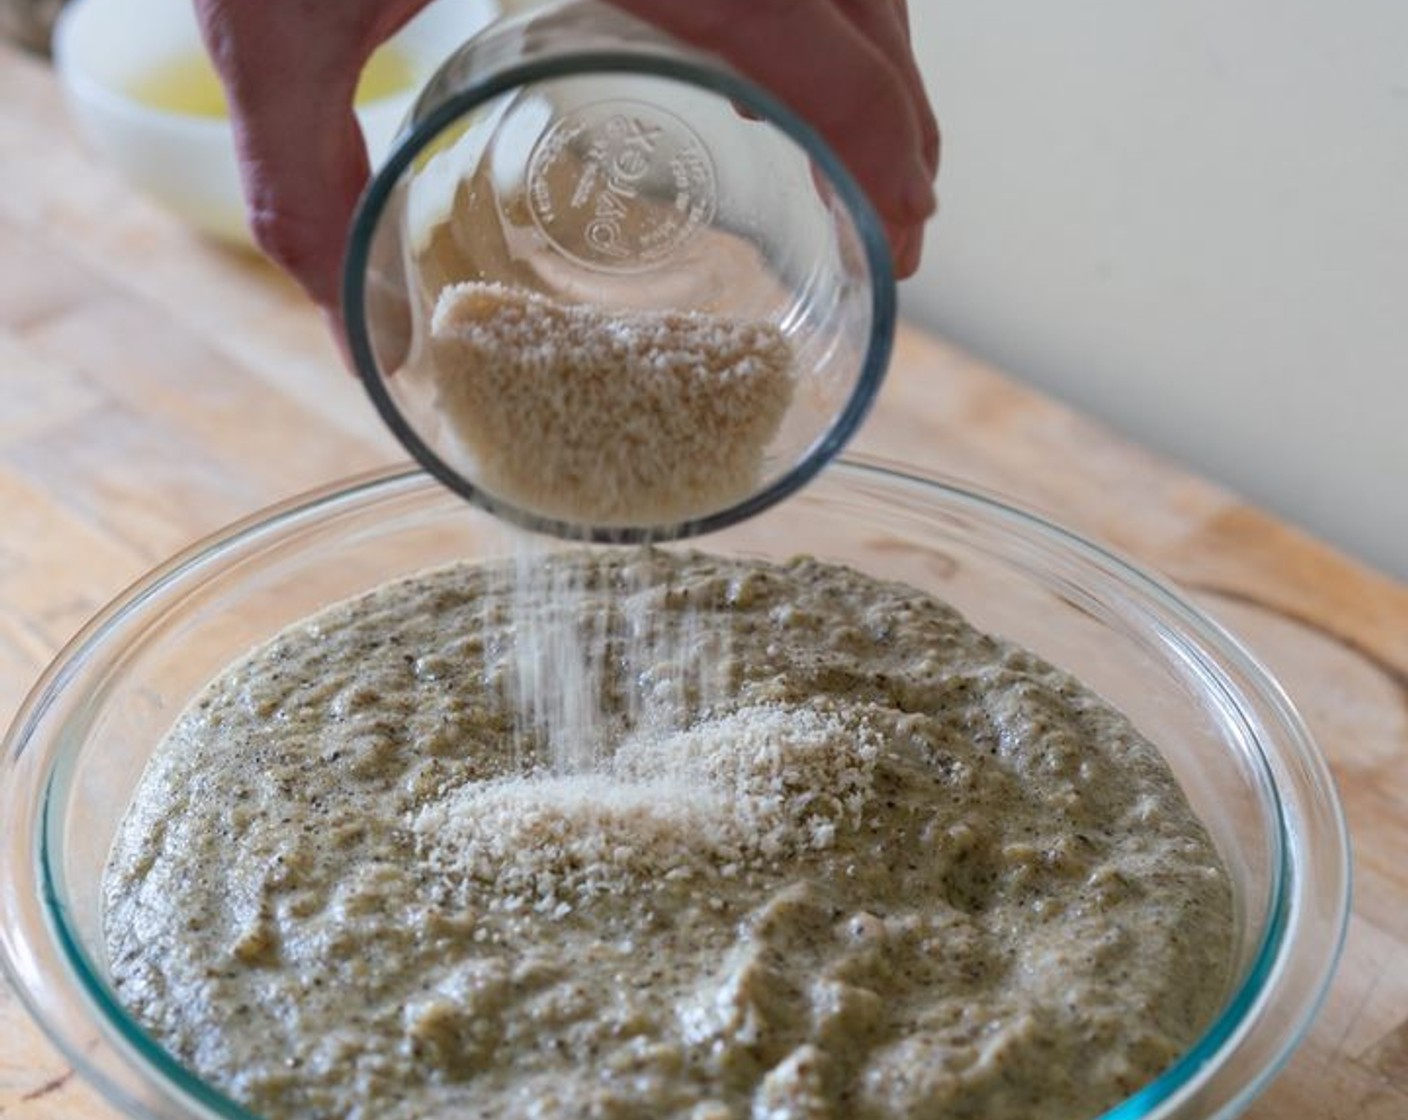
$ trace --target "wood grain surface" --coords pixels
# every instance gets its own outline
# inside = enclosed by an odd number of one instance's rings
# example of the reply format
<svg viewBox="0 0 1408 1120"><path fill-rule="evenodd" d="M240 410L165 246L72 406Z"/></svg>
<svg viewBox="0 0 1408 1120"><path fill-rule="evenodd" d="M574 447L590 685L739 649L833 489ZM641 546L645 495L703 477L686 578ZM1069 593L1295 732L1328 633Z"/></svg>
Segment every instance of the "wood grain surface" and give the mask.
<svg viewBox="0 0 1408 1120"><path fill-rule="evenodd" d="M6 723L41 668L91 613L143 571L187 543L278 498L402 457L354 381L342 371L318 316L267 265L202 242L141 200L83 153L70 134L50 73L39 64L0 47L0 535L0 723ZM1260 1120L1408 1119L1408 590L932 338L905 329L879 408L859 445L1008 494L1170 576L1249 644L1287 687L1330 759L1346 803L1355 849L1356 897L1343 964L1307 1043L1248 1114ZM0 987L0 1114L9 1120L117 1115L72 1073L7 990Z"/></svg>

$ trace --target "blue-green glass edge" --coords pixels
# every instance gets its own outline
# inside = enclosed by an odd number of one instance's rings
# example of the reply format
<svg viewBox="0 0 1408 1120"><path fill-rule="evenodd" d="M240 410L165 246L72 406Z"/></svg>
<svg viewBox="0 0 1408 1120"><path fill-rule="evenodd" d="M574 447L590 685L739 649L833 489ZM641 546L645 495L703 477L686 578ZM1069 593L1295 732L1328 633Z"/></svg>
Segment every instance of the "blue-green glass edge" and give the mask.
<svg viewBox="0 0 1408 1120"><path fill-rule="evenodd" d="M88 954L72 931L67 903L61 897L54 875L53 850L58 846L54 836L57 826L51 812L53 785L52 779L46 786L39 824L40 840L41 891L63 955L77 974L86 996L96 1003L105 1023L115 1027L123 1042L133 1047L172 1087L229 1120L258 1120L256 1115L249 1112L180 1063L146 1032L116 997L92 964ZM148 1115L139 1103L96 1064L90 1062L73 1047L66 1047L70 1059L117 1100L124 1109L135 1116Z"/></svg>
<svg viewBox="0 0 1408 1120"><path fill-rule="evenodd" d="M40 680L35 694L22 708L24 722L17 739L25 742L85 653L96 648L132 612L207 561L215 548L240 540L246 543L276 533L316 509L347 504L362 496L406 485L419 473L409 468L372 472L355 483L334 484L310 495L302 495L243 519L200 540L130 586L94 618L60 653L60 670ZM177 1062L136 1020L116 998L72 930L68 908L58 890L54 856L57 824L52 812L57 766L45 782L36 829L38 836L39 885L46 915L55 931L61 954L73 969L87 997L93 1000L120 1037L180 1090L230 1120L259 1119ZM46 1027L46 1031L77 1068L115 1097L126 1111L135 1116L146 1115L140 1104L69 1040ZM37 1019L44 1021L37 1004L31 1005Z"/></svg>

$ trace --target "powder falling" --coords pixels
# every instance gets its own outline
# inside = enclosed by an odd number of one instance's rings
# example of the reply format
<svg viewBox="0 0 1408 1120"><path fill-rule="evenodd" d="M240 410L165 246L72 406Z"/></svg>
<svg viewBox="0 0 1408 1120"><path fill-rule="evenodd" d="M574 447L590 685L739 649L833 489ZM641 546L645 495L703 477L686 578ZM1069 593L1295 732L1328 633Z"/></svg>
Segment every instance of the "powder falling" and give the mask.
<svg viewBox="0 0 1408 1120"><path fill-rule="evenodd" d="M555 774L592 774L628 732L665 736L683 731L701 714L727 705L733 698L731 634L686 602L665 610L672 589L671 566L663 557L644 549L623 565L566 562L552 542L509 528L514 560L499 574L498 596L506 603L511 624L506 651L518 756L543 759Z"/></svg>
<svg viewBox="0 0 1408 1120"><path fill-rule="evenodd" d="M766 453L791 403L794 385L792 349L774 325L693 312L620 311L559 303L526 290L469 281L442 289L431 320L436 410L453 434L468 474L495 495L538 514L580 524L607 526L675 526L724 509L758 490Z"/></svg>

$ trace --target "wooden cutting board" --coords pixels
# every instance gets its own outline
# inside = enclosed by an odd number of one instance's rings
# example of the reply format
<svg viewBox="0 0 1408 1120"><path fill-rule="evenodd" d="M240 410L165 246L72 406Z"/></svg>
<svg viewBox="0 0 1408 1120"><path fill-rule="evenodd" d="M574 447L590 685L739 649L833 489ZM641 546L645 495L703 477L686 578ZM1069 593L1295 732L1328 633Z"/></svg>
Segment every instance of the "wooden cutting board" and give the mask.
<svg viewBox="0 0 1408 1120"><path fill-rule="evenodd" d="M205 244L136 197L74 144L47 69L0 47L0 592L0 721L6 722L45 662L91 613L142 571L192 540L281 497L402 457L352 379L342 372L320 321L289 284L260 262ZM1259 1120L1408 1119L1408 589L917 330L903 330L889 384L859 446L1004 493L1165 573L1252 646L1296 700L1333 764L1356 843L1356 899L1343 965L1307 1043L1249 1114ZM27 1020L12 993L0 987L0 1115L9 1120L115 1117Z"/></svg>

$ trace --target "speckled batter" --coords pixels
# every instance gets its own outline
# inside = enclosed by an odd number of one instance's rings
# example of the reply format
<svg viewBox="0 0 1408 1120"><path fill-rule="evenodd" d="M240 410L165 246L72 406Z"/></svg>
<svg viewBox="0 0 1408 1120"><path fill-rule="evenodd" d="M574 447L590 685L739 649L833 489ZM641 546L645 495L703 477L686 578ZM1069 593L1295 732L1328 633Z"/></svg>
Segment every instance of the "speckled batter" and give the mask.
<svg viewBox="0 0 1408 1120"><path fill-rule="evenodd" d="M1155 1075L1201 1033L1224 995L1231 951L1231 897L1225 870L1158 753L1096 695L1030 654L980 633L927 594L808 559L780 565L656 551L571 557L588 624L610 645L604 665L622 665L633 618L708 641L727 690L673 690L682 708L664 719L625 701L624 680L599 682L614 734L589 774L551 772L513 742L508 582L494 569L458 566L387 586L288 630L210 685L155 755L120 833L105 880L111 974L121 998L173 1054L248 1108L270 1118L459 1116L623 1120L850 1120L1092 1116ZM643 670L645 692L685 672L667 656ZM692 641L655 644L688 659Z"/></svg>

